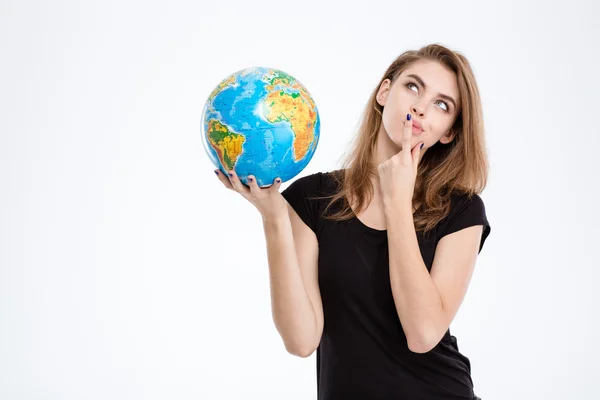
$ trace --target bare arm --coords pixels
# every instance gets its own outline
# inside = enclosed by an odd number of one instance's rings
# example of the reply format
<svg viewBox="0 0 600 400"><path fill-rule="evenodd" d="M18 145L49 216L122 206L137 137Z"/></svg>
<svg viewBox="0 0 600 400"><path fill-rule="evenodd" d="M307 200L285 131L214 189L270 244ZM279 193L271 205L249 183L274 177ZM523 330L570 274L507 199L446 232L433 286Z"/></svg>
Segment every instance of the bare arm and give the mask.
<svg viewBox="0 0 600 400"><path fill-rule="evenodd" d="M244 186L233 170L228 178L216 170L217 176L226 187L239 193L253 204L261 212L267 248L270 281L272 313L274 322L288 352L301 357L309 357L319 345L323 329L323 311L317 276L318 242L315 234L300 218L279 192L281 181L276 181L270 188L260 188L253 179L249 176L249 187Z"/></svg>
<svg viewBox="0 0 600 400"><path fill-rule="evenodd" d="M309 357L318 346L323 330L323 312L317 277L318 243L314 232L301 220L293 209L288 205L288 213L271 220L263 219L264 230L266 239L270 278L272 313L275 325L283 340L288 352L301 357Z"/></svg>
<svg viewBox="0 0 600 400"><path fill-rule="evenodd" d="M442 238L436 247L435 255L430 274L427 269L420 252L410 207L396 210L390 207L385 210L388 221L390 264L390 278L395 305L405 333L410 351L418 353L429 352L439 343L455 316L464 298L475 267L482 231L482 225L462 229Z"/></svg>

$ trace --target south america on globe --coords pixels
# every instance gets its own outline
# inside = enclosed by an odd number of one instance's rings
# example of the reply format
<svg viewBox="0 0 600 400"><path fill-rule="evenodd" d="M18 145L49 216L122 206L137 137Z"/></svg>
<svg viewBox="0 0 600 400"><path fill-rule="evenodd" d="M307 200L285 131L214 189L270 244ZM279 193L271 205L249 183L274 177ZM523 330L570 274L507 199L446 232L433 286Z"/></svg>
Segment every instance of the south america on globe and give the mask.
<svg viewBox="0 0 600 400"><path fill-rule="evenodd" d="M201 121L201 128L204 147L212 163L224 173L234 169L243 184L247 185L247 175L254 175L258 185L264 187L272 185L275 178L279 177L284 182L291 179L303 170L311 159L318 144L320 132L320 118L315 102L307 90L298 80L281 70L263 67L251 67L233 73L220 82L212 92L204 105Z"/></svg>

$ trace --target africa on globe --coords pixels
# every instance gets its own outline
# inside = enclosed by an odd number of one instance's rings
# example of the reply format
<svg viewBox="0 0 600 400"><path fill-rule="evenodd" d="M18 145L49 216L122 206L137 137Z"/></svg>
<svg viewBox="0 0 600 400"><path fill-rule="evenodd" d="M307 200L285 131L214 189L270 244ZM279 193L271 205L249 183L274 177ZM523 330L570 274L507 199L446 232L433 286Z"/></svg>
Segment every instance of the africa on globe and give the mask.
<svg viewBox="0 0 600 400"><path fill-rule="evenodd" d="M201 121L201 128L204 147L212 163L224 173L233 169L243 183L247 184L248 175L255 176L257 184L262 187L270 186L278 176L284 182L291 179L304 169L312 157L318 144L320 129L320 118L315 102L307 90L298 80L281 70L263 67L251 67L236 72L228 76L213 90L204 106Z"/></svg>

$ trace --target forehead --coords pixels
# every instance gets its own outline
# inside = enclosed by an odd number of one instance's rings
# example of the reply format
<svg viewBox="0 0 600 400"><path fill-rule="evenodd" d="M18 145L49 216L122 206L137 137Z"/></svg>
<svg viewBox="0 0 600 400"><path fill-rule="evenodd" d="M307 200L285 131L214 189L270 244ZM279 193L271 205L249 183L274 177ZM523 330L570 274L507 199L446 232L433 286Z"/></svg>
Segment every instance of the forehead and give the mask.
<svg viewBox="0 0 600 400"><path fill-rule="evenodd" d="M459 101L459 92L457 80L455 73L436 61L422 60L411 65L400 74L400 79L412 74L419 76L424 82L428 91L450 95Z"/></svg>

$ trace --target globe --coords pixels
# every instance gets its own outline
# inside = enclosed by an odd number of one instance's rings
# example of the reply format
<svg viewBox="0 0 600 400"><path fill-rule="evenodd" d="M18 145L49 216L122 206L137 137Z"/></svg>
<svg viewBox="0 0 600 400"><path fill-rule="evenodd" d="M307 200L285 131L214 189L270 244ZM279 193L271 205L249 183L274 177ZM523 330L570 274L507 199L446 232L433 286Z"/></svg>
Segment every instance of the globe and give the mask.
<svg viewBox="0 0 600 400"><path fill-rule="evenodd" d="M247 185L248 174L255 176L257 184L261 187L270 186L278 176L284 182L291 179L303 170L312 158L318 144L320 133L320 118L315 102L307 90L297 79L278 69L263 67L251 67L232 73L220 82L210 94L203 108L201 126L204 148L213 164L224 173L234 169L243 184Z"/></svg>

